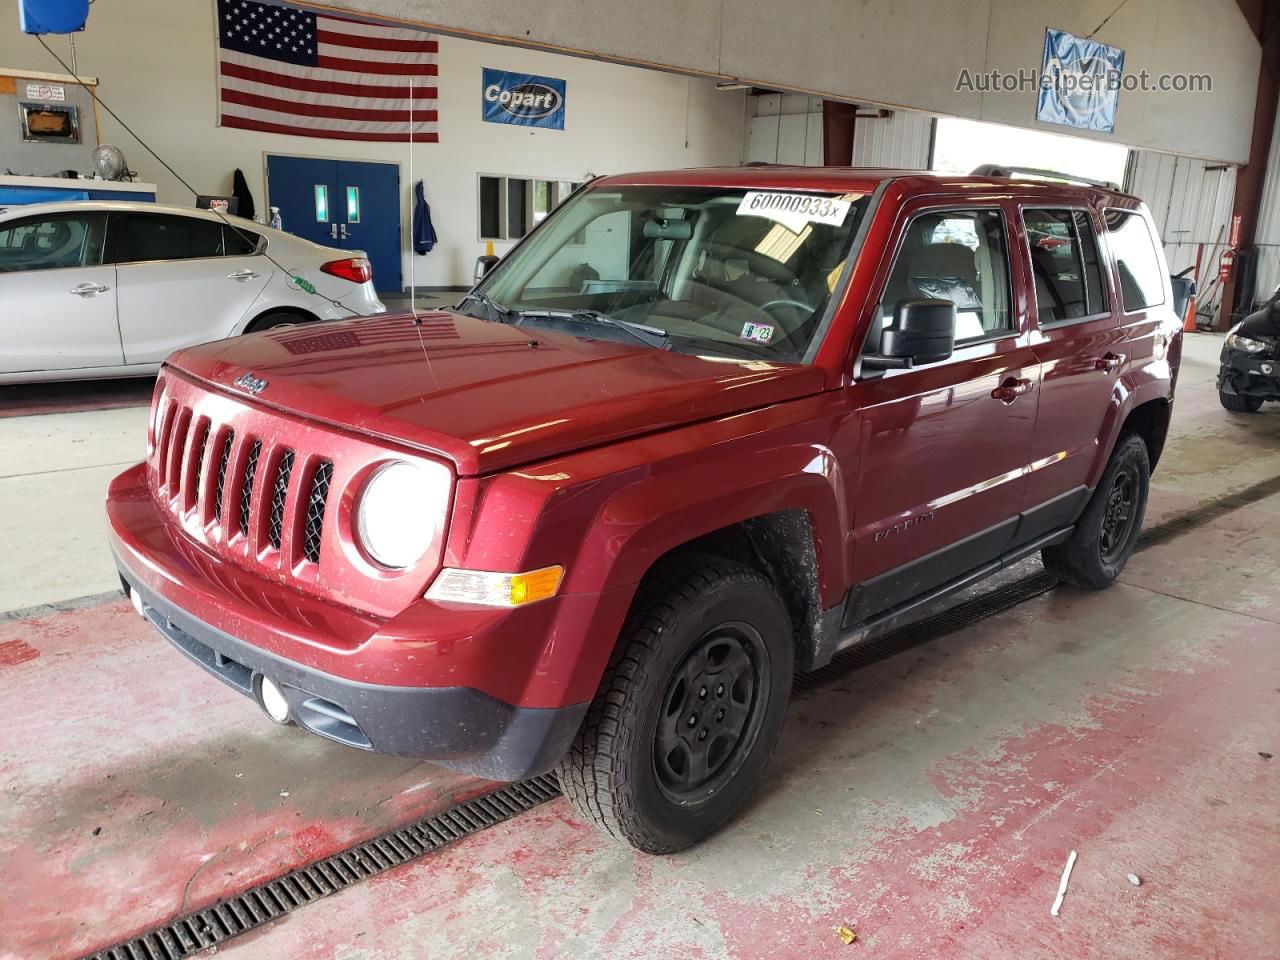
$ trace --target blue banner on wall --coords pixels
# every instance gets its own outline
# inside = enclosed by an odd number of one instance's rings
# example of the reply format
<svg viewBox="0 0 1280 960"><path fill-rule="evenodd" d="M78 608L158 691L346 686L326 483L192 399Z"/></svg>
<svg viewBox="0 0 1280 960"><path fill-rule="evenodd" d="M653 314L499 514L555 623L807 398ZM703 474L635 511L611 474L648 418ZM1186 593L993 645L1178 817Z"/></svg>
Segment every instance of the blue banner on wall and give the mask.
<svg viewBox="0 0 1280 960"><path fill-rule="evenodd" d="M1114 132L1118 96L1121 88L1125 54L1124 50L1057 30L1046 29L1045 43L1036 117L1041 121L1108 133Z"/></svg>
<svg viewBox="0 0 1280 960"><path fill-rule="evenodd" d="M564 130L566 83L561 79L483 68L483 85L482 116L484 121Z"/></svg>

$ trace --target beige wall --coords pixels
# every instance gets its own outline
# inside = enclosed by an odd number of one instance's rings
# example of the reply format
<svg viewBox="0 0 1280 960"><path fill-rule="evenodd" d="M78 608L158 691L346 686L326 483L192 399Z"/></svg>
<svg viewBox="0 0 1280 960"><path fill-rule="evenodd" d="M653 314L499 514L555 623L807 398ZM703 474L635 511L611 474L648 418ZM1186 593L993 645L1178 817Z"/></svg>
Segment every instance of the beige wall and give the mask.
<svg viewBox="0 0 1280 960"><path fill-rule="evenodd" d="M420 287L465 284L484 245L477 239L477 176L479 172L577 180L588 174L740 162L744 135L744 94L718 92L710 81L541 52L444 37L440 49L440 143L414 146L415 175L424 179L441 245L424 258L405 254L404 275L407 284L411 258ZM229 193L234 168L244 170L260 211L264 208L264 152L400 162L404 187L403 231L407 250L411 196L407 145L356 143L265 134L217 127L216 57L213 0L101 0L92 7L88 30L76 38L79 73L98 77L100 95L201 193ZM567 81L566 129L560 132L481 122L481 71L484 66L557 76ZM102 114L102 140L120 146L141 179L158 183L160 201L188 205L194 198L109 117ZM16 0L0 0L0 66L45 71L60 70L36 39L18 34ZM69 48L66 37L48 40L65 59Z"/></svg>
<svg viewBox="0 0 1280 960"><path fill-rule="evenodd" d="M803 0L788 5L771 0L544 0L530 3L485 0L323 0L334 7L408 19L459 32L485 34L527 44L574 48L601 56L815 94L1063 132L1068 129L1034 121L1034 91L983 95L954 90L960 71L1039 69L1046 26L1086 36L1113 12L1114 16L1095 38L1125 49L1127 71L1210 73L1213 78L1213 93L1192 95L1122 92L1114 136L1099 135L1128 145L1238 163L1247 159L1260 51L1234 0L1130 0L1117 11L1117 0Z"/></svg>

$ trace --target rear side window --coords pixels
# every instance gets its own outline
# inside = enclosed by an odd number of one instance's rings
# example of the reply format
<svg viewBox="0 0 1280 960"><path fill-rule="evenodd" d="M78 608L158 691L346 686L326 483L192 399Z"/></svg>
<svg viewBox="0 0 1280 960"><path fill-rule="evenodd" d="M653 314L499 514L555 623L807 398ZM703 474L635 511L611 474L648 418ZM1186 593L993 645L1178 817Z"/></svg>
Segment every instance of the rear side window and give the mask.
<svg viewBox="0 0 1280 960"><path fill-rule="evenodd" d="M118 263L125 263L221 257L223 253L223 238L222 225L215 221L158 214L127 214L114 218L110 235L111 261Z"/></svg>
<svg viewBox="0 0 1280 960"><path fill-rule="evenodd" d="M999 210L942 210L918 215L907 226L902 245L878 310L882 330L893 322L897 302L906 299L947 299L957 304L956 343L962 344L1012 332L1013 326L1009 302L1009 274L1006 232Z"/></svg>
<svg viewBox="0 0 1280 960"><path fill-rule="evenodd" d="M226 224L222 224L225 256L242 256L251 255L257 252L261 239L260 235L251 231L238 226L234 228Z"/></svg>
<svg viewBox="0 0 1280 960"><path fill-rule="evenodd" d="M1164 280L1151 231L1144 217L1137 214L1109 209L1105 215L1109 244L1115 258L1124 308L1127 313L1162 304L1164 300Z"/></svg>
<svg viewBox="0 0 1280 960"><path fill-rule="evenodd" d="M0 224L0 272L13 272L99 265L102 261L106 219L105 215L62 214L43 217L36 217Z"/></svg>
<svg viewBox="0 0 1280 960"><path fill-rule="evenodd" d="M1028 209L1024 213L1024 222L1028 238L1036 294L1039 322L1045 325L1098 315L1108 311L1108 299L1100 268L1097 242L1088 213L1076 210Z"/></svg>

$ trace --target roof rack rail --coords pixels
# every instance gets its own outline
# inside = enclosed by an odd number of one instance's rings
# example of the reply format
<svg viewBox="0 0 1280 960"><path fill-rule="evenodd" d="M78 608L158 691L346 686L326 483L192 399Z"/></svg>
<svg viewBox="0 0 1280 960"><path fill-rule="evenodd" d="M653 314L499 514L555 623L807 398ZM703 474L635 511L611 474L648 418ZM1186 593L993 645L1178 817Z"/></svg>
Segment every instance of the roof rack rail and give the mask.
<svg viewBox="0 0 1280 960"><path fill-rule="evenodd" d="M1022 175L1073 183L1078 183L1121 192L1120 186L1114 182L1094 179L1076 175L1042 169L994 164L981 164L972 171L971 176L1008 178Z"/></svg>

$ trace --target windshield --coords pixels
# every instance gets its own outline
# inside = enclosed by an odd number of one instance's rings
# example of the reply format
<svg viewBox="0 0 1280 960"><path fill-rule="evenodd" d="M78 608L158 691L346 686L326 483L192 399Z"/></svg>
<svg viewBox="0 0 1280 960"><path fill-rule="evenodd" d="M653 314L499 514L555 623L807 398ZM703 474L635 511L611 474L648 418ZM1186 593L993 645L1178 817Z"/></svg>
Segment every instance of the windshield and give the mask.
<svg viewBox="0 0 1280 960"><path fill-rule="evenodd" d="M575 195L499 265L478 288L510 322L556 324L576 335L626 340L689 353L761 357L789 362L801 360L819 332L823 315L839 281L867 201L866 195L676 186L626 186L584 190ZM464 308L480 316L488 315L484 304L469 301Z"/></svg>

